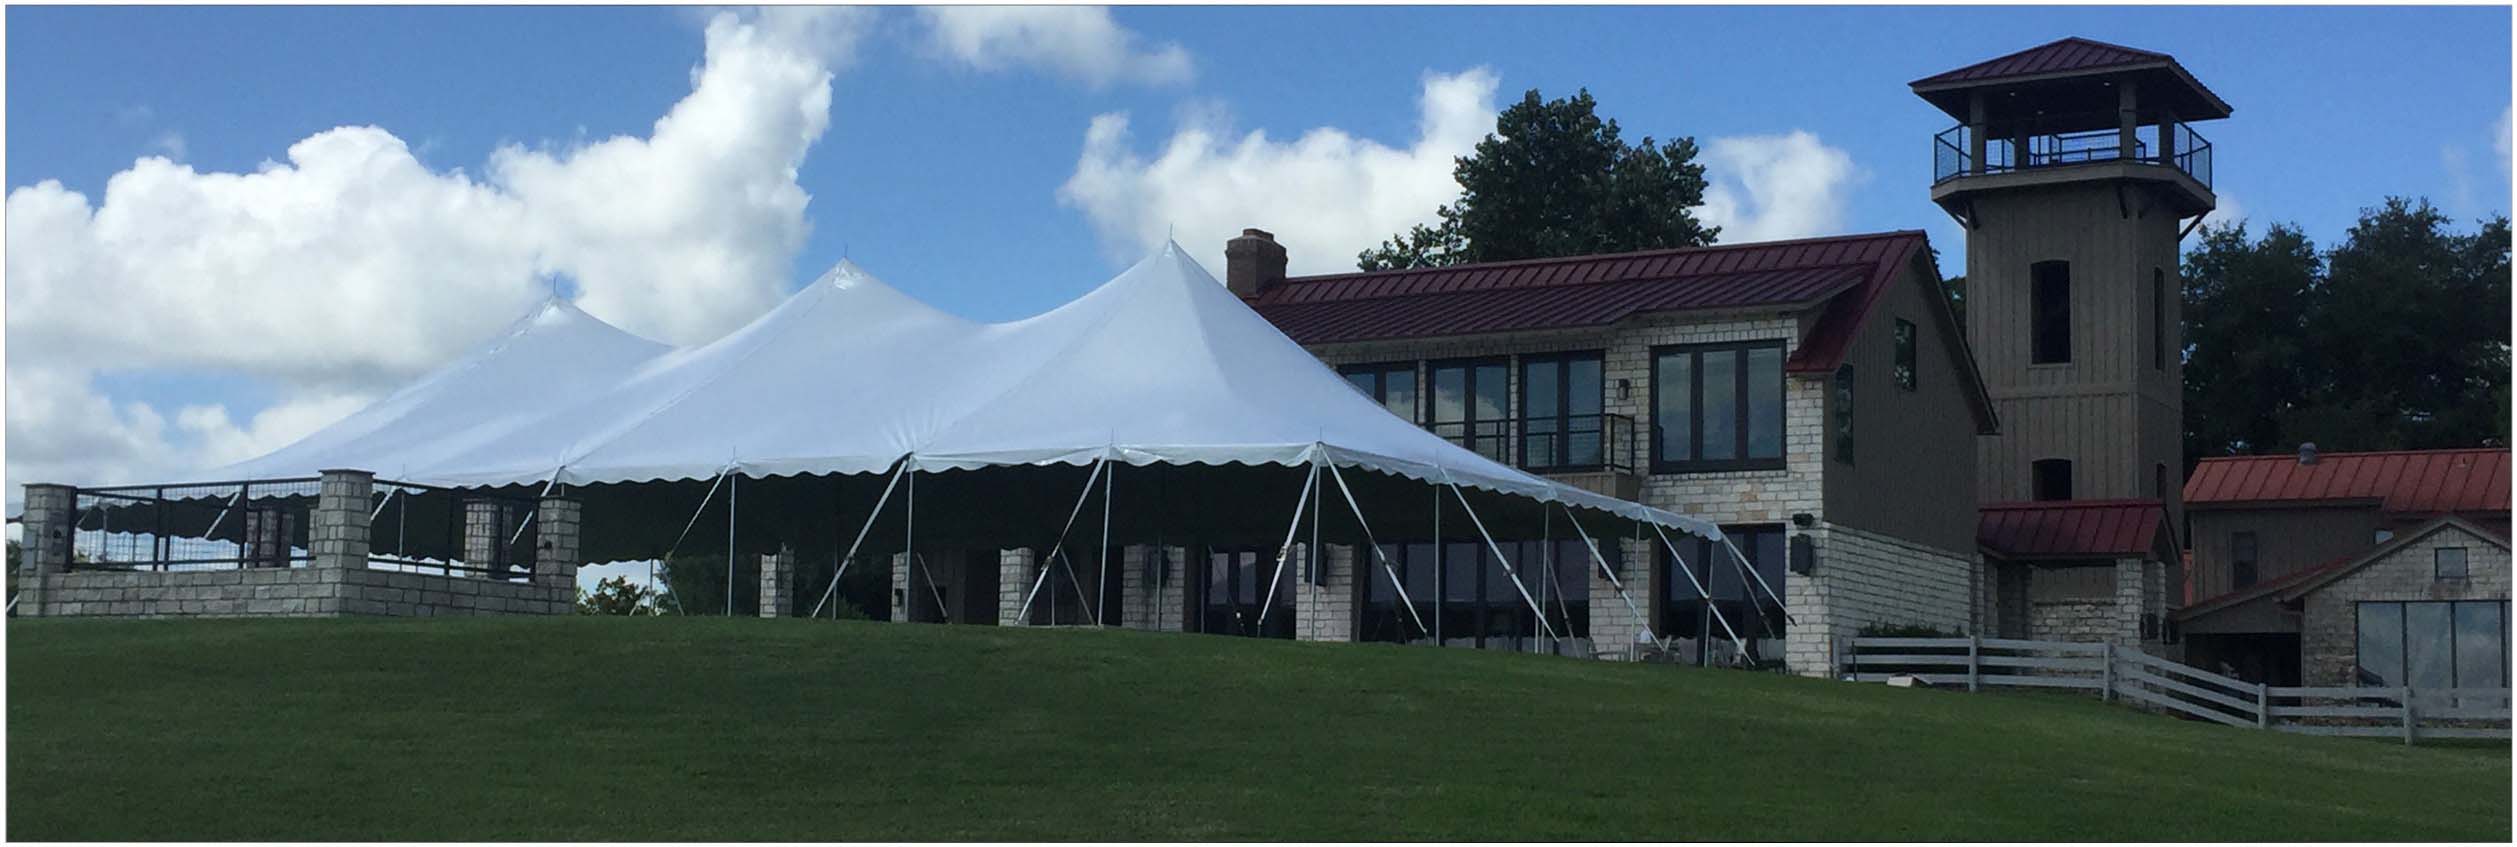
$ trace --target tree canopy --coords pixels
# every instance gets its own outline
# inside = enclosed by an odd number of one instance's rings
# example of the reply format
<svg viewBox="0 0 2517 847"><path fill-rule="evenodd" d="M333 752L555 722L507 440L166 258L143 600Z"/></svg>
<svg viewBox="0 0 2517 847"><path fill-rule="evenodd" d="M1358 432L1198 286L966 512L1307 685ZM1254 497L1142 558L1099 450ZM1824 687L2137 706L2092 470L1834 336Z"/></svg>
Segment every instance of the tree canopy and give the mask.
<svg viewBox="0 0 2517 847"><path fill-rule="evenodd" d="M1572 97L1545 101L1534 88L1498 115L1495 132L1486 136L1469 156L1456 158L1454 174L1463 191L1458 199L1437 209L1439 226L1418 225L1358 255L1358 267L1368 271L1712 244L1719 228L1705 226L1690 211L1703 203L1704 167L1694 162L1697 149L1692 137L1660 144L1648 136L1631 145L1621 139L1617 121L1597 116L1595 99L1584 89Z"/></svg>
<svg viewBox="0 0 2517 847"><path fill-rule="evenodd" d="M2421 449L2508 443L2510 361L2510 223L2504 216L2483 221L2476 232L2454 232L2449 219L2427 202L2392 198L2363 212L2337 248L2322 252L2295 225L2273 224L2251 239L2244 224L2205 228L2185 259L2185 453L2189 457L2285 451L2309 441L2331 450Z"/></svg>

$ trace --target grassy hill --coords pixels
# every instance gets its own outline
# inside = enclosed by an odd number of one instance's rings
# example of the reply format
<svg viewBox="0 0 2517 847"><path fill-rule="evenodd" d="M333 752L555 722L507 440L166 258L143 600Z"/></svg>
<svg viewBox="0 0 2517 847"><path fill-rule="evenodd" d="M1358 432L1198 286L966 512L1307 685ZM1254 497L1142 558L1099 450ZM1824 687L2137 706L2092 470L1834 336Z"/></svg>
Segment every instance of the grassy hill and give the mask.
<svg viewBox="0 0 2517 847"><path fill-rule="evenodd" d="M1210 637L779 620L561 618L410 621L13 621L8 624L7 836L12 839L709 839L1739 839L2506 840L2511 835L2509 746L2411 749L2365 740L2305 738L2192 724L2063 696L1918 691L1766 675L1378 645L1312 645Z"/></svg>

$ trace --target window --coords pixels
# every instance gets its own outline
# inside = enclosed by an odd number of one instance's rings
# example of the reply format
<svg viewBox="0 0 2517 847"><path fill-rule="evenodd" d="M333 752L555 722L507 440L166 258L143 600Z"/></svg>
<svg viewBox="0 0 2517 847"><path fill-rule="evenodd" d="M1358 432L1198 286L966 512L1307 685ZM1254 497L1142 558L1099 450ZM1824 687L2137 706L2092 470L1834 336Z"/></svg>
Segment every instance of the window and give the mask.
<svg viewBox="0 0 2517 847"><path fill-rule="evenodd" d="M2031 336L2032 362L2036 364L2067 363L2071 360L2071 342L2070 265L2064 261L2044 261L2031 265Z"/></svg>
<svg viewBox="0 0 2517 847"><path fill-rule="evenodd" d="M2240 531L2232 534L2230 543L2231 585L2232 590L2247 588L2255 584L2258 578L2258 541L2256 533L2251 531Z"/></svg>
<svg viewBox="0 0 2517 847"><path fill-rule="evenodd" d="M1654 603L1657 633L1683 641L1695 650L1693 660L1701 664L1721 664L1718 658L1737 653L1732 634L1748 644L1752 659L1762 661L1780 658L1785 628L1782 611L1767 592L1787 593L1787 544L1783 525L1722 526L1721 530L1750 565L1744 569L1721 543L1687 535L1671 538L1684 562L1684 570L1662 550L1656 579L1660 582Z"/></svg>
<svg viewBox="0 0 2517 847"><path fill-rule="evenodd" d="M1654 471L1658 472L1767 469L1784 468L1782 344L1773 342L1741 344L1696 345L1655 349L1652 378Z"/></svg>
<svg viewBox="0 0 2517 847"><path fill-rule="evenodd" d="M2031 465L2033 493L2033 499L2040 501L2070 500L2073 496L2073 474L2072 463L2069 459L2051 458L2035 460Z"/></svg>
<svg viewBox="0 0 2517 847"><path fill-rule="evenodd" d="M2165 463L2155 463L2153 477L2153 496L2164 504L2169 500L2167 494L2169 490L2167 471Z"/></svg>
<svg viewBox="0 0 2517 847"><path fill-rule="evenodd" d="M2357 646L2355 682L2361 686L2435 688L2499 688L2508 685L2507 601L2421 601L2417 602L2360 602L2357 607Z"/></svg>
<svg viewBox="0 0 2517 847"><path fill-rule="evenodd" d="M1392 413L1412 423L1420 422L1417 407L1417 377L1414 362L1350 365L1340 369L1340 373L1366 395L1382 405Z"/></svg>
<svg viewBox="0 0 2517 847"><path fill-rule="evenodd" d="M2152 365L2154 369L2164 371L2168 345L2166 333L2171 321L2166 279L2162 270L2154 268L2151 289L2153 308L2149 345L2152 352Z"/></svg>
<svg viewBox="0 0 2517 847"><path fill-rule="evenodd" d="M1274 638L1292 638L1294 634L1294 578L1303 568L1299 553L1290 554L1279 576L1274 550L1210 548L1203 579L1193 580L1188 598L1194 626L1198 632ZM1270 592L1270 576L1275 577L1274 591Z"/></svg>
<svg viewBox="0 0 2517 847"><path fill-rule="evenodd" d="M2461 581L2468 578L2467 547L2442 547L2434 550L2434 573L2437 580L2450 580Z"/></svg>
<svg viewBox="0 0 2517 847"><path fill-rule="evenodd" d="M1850 465L1854 462L1853 410L1854 388L1854 366L1848 363L1839 366L1834 376L1834 386L1836 406L1835 415L1834 455L1837 461Z"/></svg>
<svg viewBox="0 0 2517 847"><path fill-rule="evenodd" d="M1917 389L1916 325L1909 321L1899 319L1894 322L1894 377L1899 388L1909 392Z"/></svg>
<svg viewBox="0 0 2517 847"><path fill-rule="evenodd" d="M1592 352L1523 357L1522 364L1522 415L1521 462L1524 468L1543 470L1602 467L1604 460L1602 354Z"/></svg>
<svg viewBox="0 0 2517 847"><path fill-rule="evenodd" d="M1428 426L1434 433L1498 462L1508 462L1510 448L1507 393L1508 367L1503 360L1436 362L1429 366L1431 389Z"/></svg>

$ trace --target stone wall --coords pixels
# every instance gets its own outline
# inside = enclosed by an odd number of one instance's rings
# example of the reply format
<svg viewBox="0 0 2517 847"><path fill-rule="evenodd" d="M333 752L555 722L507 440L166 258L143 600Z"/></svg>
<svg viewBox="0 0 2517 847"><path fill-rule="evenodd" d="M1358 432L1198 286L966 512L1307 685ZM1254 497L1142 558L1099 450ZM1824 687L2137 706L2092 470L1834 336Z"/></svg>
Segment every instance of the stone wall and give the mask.
<svg viewBox="0 0 2517 847"><path fill-rule="evenodd" d="M1817 548L1817 563L1814 575L1787 575L1786 597L1795 621L1787 632L1785 653L1788 670L1805 675L1828 675L1837 664L1837 645L1869 625L1921 625L1953 633L1974 632L1977 561L1970 557L1840 525L1823 525L1808 532Z"/></svg>
<svg viewBox="0 0 2517 847"><path fill-rule="evenodd" d="M1356 546L1325 544L1327 569L1324 584L1315 585L1307 578L1308 544L1296 544L1286 566L1293 573L1295 626L1295 639L1310 641L1353 641L1356 622Z"/></svg>
<svg viewBox="0 0 2517 847"><path fill-rule="evenodd" d="M1027 548L1008 548L999 550L999 608L998 623L1002 626L1025 626L1029 623L1023 617L1025 603L1038 577L1034 552Z"/></svg>
<svg viewBox="0 0 2517 847"><path fill-rule="evenodd" d="M2506 545L2445 524L2303 597L2300 668L2303 684L2310 686L2345 686L2354 684L2357 659L2357 603L2364 601L2508 600L2511 596L2511 555ZM2435 577L2434 552L2441 547L2466 547L2469 578L2462 580L2440 580Z"/></svg>
<svg viewBox="0 0 2517 847"><path fill-rule="evenodd" d="M1129 629L1170 632L1182 632L1182 617L1185 604L1187 547L1170 546L1161 571L1150 585L1147 580L1148 564L1158 549L1151 545L1131 545L1123 549L1121 626Z"/></svg>

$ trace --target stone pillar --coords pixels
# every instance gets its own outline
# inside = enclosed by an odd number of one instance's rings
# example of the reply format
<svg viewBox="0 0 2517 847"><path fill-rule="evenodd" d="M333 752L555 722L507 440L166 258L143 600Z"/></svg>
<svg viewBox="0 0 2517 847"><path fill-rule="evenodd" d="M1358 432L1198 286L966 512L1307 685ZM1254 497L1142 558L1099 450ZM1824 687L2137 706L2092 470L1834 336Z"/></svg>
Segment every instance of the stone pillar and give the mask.
<svg viewBox="0 0 2517 847"><path fill-rule="evenodd" d="M906 622L910 620L910 602L908 597L910 568L908 553L892 554L889 560L891 569L889 610L886 619L893 622Z"/></svg>
<svg viewBox="0 0 2517 847"><path fill-rule="evenodd" d="M309 535L315 567L340 571L366 569L371 546L370 518L373 505L374 474L369 471L339 469L322 471L319 494Z"/></svg>
<svg viewBox="0 0 2517 847"><path fill-rule="evenodd" d="M1024 626L1028 623L1021 616L1025 600L1037 575L1034 570L1035 554L1028 548L1000 549L999 564L999 610L998 621L1000 626Z"/></svg>
<svg viewBox="0 0 2517 847"><path fill-rule="evenodd" d="M21 555L17 614L33 618L43 613L45 580L49 577L67 570L71 562L76 516L76 488L54 484L29 484L25 486L21 525Z"/></svg>
<svg viewBox="0 0 2517 847"><path fill-rule="evenodd" d="M508 517L509 507L505 502L483 499L466 499L462 501L464 527L462 561L479 571L479 575L486 578L503 578L509 570L503 554L513 527Z"/></svg>
<svg viewBox="0 0 2517 847"><path fill-rule="evenodd" d="M758 616L764 618L789 617L793 598L793 580L796 562L794 550L789 546L782 545L778 551L760 556L759 605Z"/></svg>
<svg viewBox="0 0 2517 847"><path fill-rule="evenodd" d="M1288 565L1296 574L1295 592L1296 640L1345 642L1354 640L1356 619L1355 588L1357 550L1354 545L1324 545L1326 570L1321 585L1314 585L1308 577L1308 544L1297 545L1295 556Z"/></svg>
<svg viewBox="0 0 2517 847"><path fill-rule="evenodd" d="M559 496L542 498L537 508L537 541L533 566L535 583L557 592L560 598L572 598L576 589L578 571L583 562L582 545L582 502L574 497Z"/></svg>

